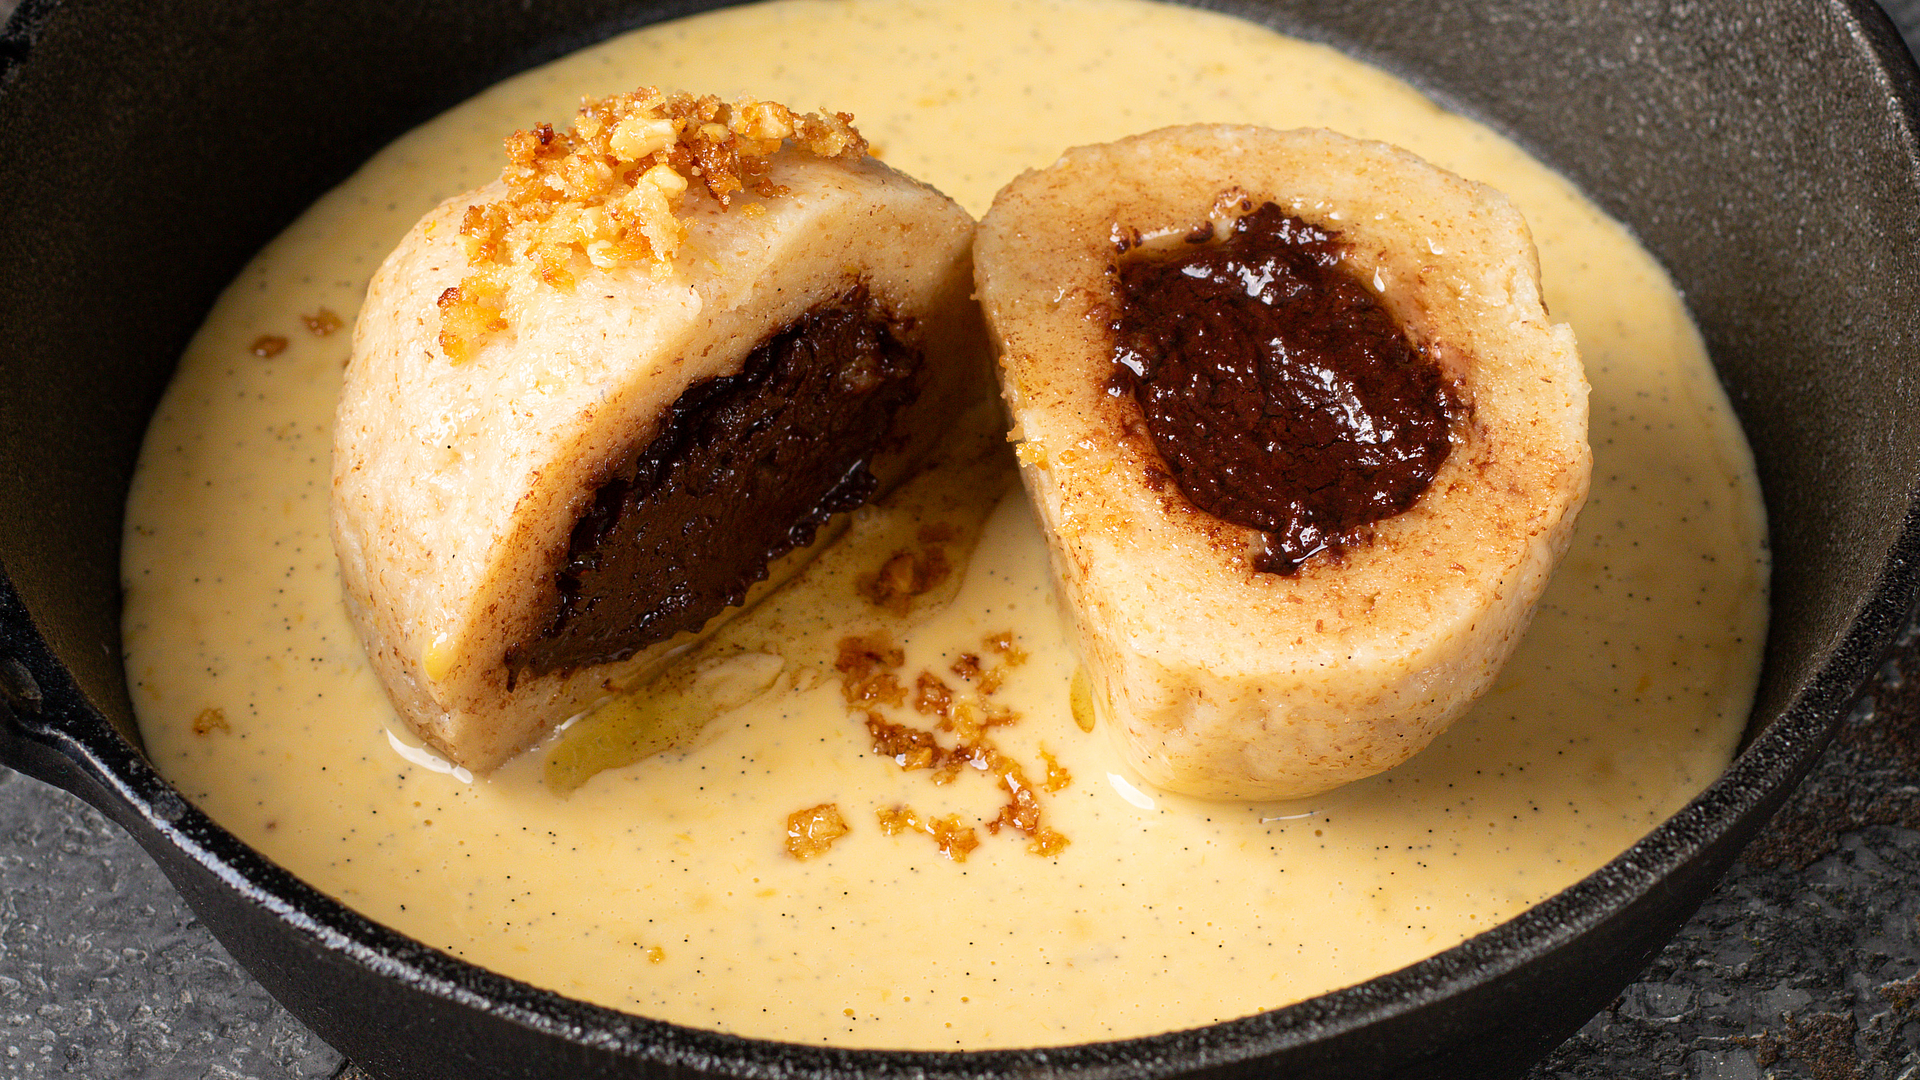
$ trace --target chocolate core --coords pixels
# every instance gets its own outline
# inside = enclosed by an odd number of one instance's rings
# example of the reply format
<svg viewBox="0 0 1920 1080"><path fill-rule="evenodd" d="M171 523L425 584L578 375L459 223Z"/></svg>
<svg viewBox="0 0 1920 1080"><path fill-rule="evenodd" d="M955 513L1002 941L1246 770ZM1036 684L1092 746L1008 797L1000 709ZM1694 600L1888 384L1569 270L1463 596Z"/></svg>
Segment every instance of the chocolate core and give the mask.
<svg viewBox="0 0 1920 1080"><path fill-rule="evenodd" d="M1370 290L1342 265L1340 237L1266 204L1236 221L1228 237L1215 243L1204 229L1188 238L1196 247L1128 257L1117 268L1119 307L1113 393L1132 393L1144 411L1148 431L1181 492L1202 511L1267 534L1255 568L1290 576L1313 554L1357 542L1365 525L1407 510L1430 483L1450 449L1451 401L1438 366L1419 351Z"/></svg>
<svg viewBox="0 0 1920 1080"><path fill-rule="evenodd" d="M767 577L769 562L809 542L829 516L860 506L876 489L869 461L898 440L891 431L894 415L917 396L921 353L901 340L909 326L883 313L860 284L808 312L751 350L740 373L694 383L668 409L654 438L611 471L574 527L564 561L555 576L558 604L540 636L510 648L506 660L511 677L545 674L623 659L680 631L696 630L721 609L741 602L750 586Z"/></svg>

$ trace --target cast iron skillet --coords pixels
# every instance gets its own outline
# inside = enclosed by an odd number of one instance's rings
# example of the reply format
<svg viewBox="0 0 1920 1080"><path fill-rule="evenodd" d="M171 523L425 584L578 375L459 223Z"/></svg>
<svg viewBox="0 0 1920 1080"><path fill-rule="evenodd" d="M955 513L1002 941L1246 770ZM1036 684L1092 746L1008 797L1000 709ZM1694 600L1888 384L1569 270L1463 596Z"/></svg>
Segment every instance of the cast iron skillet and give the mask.
<svg viewBox="0 0 1920 1080"><path fill-rule="evenodd" d="M1920 72L1870 0L1755 0L1735 5L1576 0L1235 3L1231 8L1400 72L1454 107L1509 132L1631 225L1683 288L1755 448L1770 512L1775 566L1772 631L1746 750L1714 787L1615 862L1520 918L1430 960L1351 989L1249 1019L1146 1039L1048 1050L944 1054L828 1050L732 1038L608 1012L478 970L364 920L289 876L184 803L141 756L119 660L118 540L125 489L146 418L203 311L250 254L367 155L403 130L504 76L615 31L710 5L610 0L333 0L299 7L279 0L25 0L0 48L0 760L86 797L143 843L221 942L307 1025L376 1076L399 1078L668 1076L1324 1075L1457 1077L1513 1075L1578 1026L1629 981L1707 893L1740 848L1807 769L1915 600L1920 466Z"/></svg>

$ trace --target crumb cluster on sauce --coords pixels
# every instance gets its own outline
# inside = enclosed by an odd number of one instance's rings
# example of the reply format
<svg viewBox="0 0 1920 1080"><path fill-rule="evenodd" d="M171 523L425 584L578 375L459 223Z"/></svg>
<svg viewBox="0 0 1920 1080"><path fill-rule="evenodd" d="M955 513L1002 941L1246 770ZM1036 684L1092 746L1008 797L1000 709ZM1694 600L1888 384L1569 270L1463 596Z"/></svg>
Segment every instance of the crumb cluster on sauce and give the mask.
<svg viewBox="0 0 1920 1080"><path fill-rule="evenodd" d="M1069 838L1044 822L1045 808L1041 795L1056 793L1071 785L1072 775L1044 748L1039 751L1044 768L1039 782L1031 780L1022 764L995 744L989 732L1018 723L1021 713L990 698L1000 688L1007 668L1020 666L1027 658L1009 630L983 637L982 648L999 662L984 664L980 653L964 652L948 668L964 684L957 689L932 670L919 671L910 690L897 673L904 663L904 651L885 636L850 635L840 640L835 664L846 703L864 722L872 752L891 759L904 772L927 770L934 785L952 784L969 769L990 777L1006 798L997 815L980 823L990 835L1008 829L1028 839L1027 852L1040 857L1056 856L1069 845ZM903 804L876 808L881 832L892 837L908 831L926 834L946 858L962 863L981 842L976 828L957 814L934 818ZM802 859L819 854L845 827L821 844L811 839L823 806L795 813L789 821L789 852ZM887 718L881 707L907 708L933 722L927 728ZM869 596L878 606L886 600Z"/></svg>

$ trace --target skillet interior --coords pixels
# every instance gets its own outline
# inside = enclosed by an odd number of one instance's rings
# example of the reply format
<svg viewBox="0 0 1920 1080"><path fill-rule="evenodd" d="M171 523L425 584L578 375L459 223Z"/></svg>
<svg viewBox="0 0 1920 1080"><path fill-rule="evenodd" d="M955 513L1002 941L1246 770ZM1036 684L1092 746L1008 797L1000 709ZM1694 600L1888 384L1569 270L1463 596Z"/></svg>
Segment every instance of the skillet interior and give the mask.
<svg viewBox="0 0 1920 1080"><path fill-rule="evenodd" d="M1400 976L1209 1032L1042 1055L793 1054L579 1007L455 963L374 927L292 881L180 802L138 756L118 653L118 519L145 418L206 306L259 245L391 136L510 72L621 28L703 6L582 0L525 10L509 0L448 10L340 3L302 12L268 1L130 5L29 2L15 28L42 28L29 63L9 70L0 104L0 324L14 331L0 338L0 561L0 692L16 720L0 743L8 761L81 792L135 832L234 952L307 1022L354 1058L398 1076L468 1076L481 1064L538 1055L562 1075L609 1075L627 1051L710 1070L927 1068L962 1074L1012 1067L1179 1069L1277 1051L1292 1071L1339 1059L1347 1076L1400 1066L1444 1076L1452 1047L1516 1063L1577 1026L1646 960L1806 766L1913 596L1914 385L1903 364L1920 353L1920 220L1912 65L1876 10L1776 3L1680 15L1658 4L1513 3L1491 13L1468 4L1232 5L1400 72L1451 105L1507 131L1626 220L1671 270L1689 299L1754 444L1772 515L1776 571L1772 631L1749 754L1702 801L1624 859L1519 921Z"/></svg>

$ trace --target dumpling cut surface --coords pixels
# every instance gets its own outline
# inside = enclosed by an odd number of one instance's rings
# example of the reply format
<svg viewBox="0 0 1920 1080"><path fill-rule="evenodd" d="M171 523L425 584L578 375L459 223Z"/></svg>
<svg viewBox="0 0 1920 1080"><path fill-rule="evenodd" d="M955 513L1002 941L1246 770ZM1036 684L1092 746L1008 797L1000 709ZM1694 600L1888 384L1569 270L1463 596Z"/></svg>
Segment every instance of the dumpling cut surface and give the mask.
<svg viewBox="0 0 1920 1080"><path fill-rule="evenodd" d="M1551 322L1541 302L1537 258L1524 220L1499 192L1444 172L1399 149L1322 131L1191 125L1070 151L1048 169L1024 174L999 193L975 241L976 287L995 345L1025 483L1041 517L1100 715L1142 777L1165 789L1212 798L1275 799L1308 796L1393 767L1424 747L1487 689L1522 635L1588 492L1587 387L1569 328Z"/></svg>
<svg viewBox="0 0 1920 1080"><path fill-rule="evenodd" d="M972 219L947 197L871 159L843 117L822 129L838 153L802 152L791 114L756 105L715 113L714 99L677 99L682 113L582 110L600 140L566 160L543 161L556 137L549 128L520 135L526 171L446 202L422 220L376 273L358 324L335 427L334 530L349 610L396 709L431 745L470 770L491 769L612 690L628 686L795 567L820 527L898 480L985 380L985 343L969 293ZM738 144L752 150L730 191L685 185ZM566 201L547 189L580 178L603 187L611 174L613 194ZM674 144L675 128L710 138Z"/></svg>

